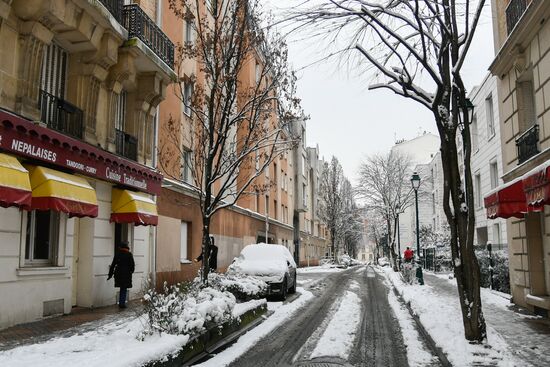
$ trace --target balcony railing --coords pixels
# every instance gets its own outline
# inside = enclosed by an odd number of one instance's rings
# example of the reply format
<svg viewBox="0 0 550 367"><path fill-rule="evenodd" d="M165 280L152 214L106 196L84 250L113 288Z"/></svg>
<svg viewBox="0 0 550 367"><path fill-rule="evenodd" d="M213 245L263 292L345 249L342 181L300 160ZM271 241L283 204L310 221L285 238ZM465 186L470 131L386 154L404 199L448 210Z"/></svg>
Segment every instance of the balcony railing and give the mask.
<svg viewBox="0 0 550 367"><path fill-rule="evenodd" d="M116 153L130 159L137 161L137 147L138 143L136 138L128 134L123 131L116 129L115 141L116 149Z"/></svg>
<svg viewBox="0 0 550 367"><path fill-rule="evenodd" d="M506 9L506 13L507 29L509 35L517 24L526 10L527 6L527 0L511 0Z"/></svg>
<svg viewBox="0 0 550 367"><path fill-rule="evenodd" d="M51 94L45 91L41 90L39 102L39 106L41 110L41 121L45 123L50 128L71 136L82 139L84 130L84 126L83 111L70 103Z"/></svg>
<svg viewBox="0 0 550 367"><path fill-rule="evenodd" d="M516 139L516 144L518 151L518 164L521 164L539 153L538 143L539 139L539 126L535 124Z"/></svg>
<svg viewBox="0 0 550 367"><path fill-rule="evenodd" d="M122 24L123 18L123 0L100 0L101 4L102 3L118 22Z"/></svg>
<svg viewBox="0 0 550 367"><path fill-rule="evenodd" d="M124 16L123 23L129 33L128 37L130 38L137 37L142 41L170 67L172 68L174 63L174 45L156 24L147 15L137 4L132 4L130 5L125 5L123 13Z"/></svg>

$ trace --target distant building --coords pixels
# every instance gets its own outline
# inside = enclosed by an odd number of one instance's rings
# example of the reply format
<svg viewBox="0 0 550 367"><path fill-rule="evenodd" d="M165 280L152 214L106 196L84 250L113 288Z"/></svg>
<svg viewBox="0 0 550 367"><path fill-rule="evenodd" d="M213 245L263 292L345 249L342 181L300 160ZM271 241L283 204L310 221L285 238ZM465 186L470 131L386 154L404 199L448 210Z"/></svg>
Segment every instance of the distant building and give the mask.
<svg viewBox="0 0 550 367"><path fill-rule="evenodd" d="M439 137L430 133L426 133L413 139L401 142L393 146L391 150L409 156L411 159L413 169L410 173L411 177L414 170L417 170L421 179L421 187L419 191L419 210L420 226L425 225L429 225L433 222L431 214L432 208L431 203L424 197L427 191L423 188L431 187L431 181L429 165L439 150L440 142ZM404 249L408 246L416 248L416 238L415 234L416 230L414 196L413 198L412 205L406 208L404 212L399 217L399 239L401 250L401 256Z"/></svg>

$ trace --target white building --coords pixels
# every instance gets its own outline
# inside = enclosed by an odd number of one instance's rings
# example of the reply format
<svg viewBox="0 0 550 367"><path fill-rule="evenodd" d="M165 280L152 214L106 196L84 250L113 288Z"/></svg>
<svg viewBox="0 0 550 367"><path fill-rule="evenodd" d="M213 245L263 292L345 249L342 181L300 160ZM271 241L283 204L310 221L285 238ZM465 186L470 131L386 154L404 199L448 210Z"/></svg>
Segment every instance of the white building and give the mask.
<svg viewBox="0 0 550 367"><path fill-rule="evenodd" d="M425 188L432 184L429 174L430 170L429 166L432 161L439 150L440 144L439 137L430 133L426 133L413 139L401 142L392 147L392 152L398 152L406 155L411 158L412 167L416 167L412 170L417 170L421 178L421 188L419 194L419 210L420 226L425 225L430 225L432 222L431 210L432 208L431 203L426 200ZM401 254L408 245L416 248L415 231L415 213L414 196L413 198L412 205L405 209L404 213L399 216L399 239L401 246ZM410 172L411 176L413 172Z"/></svg>
<svg viewBox="0 0 550 367"><path fill-rule="evenodd" d="M506 248L506 220L501 218L488 220L483 200L492 190L503 183L502 178L503 172L497 90L496 77L488 74L480 85L472 90L469 97L474 105L474 116L471 127L472 144L471 167L474 190L475 216L476 225L475 244L479 246L485 246L488 241L493 242L493 249Z"/></svg>

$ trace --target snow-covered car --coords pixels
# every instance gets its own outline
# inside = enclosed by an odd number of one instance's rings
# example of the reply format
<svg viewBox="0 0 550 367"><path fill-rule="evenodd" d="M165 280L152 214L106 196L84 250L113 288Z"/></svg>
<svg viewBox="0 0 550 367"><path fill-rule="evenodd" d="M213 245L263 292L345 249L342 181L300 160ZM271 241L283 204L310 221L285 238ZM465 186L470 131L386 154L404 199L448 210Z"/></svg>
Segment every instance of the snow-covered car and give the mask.
<svg viewBox="0 0 550 367"><path fill-rule="evenodd" d="M359 260L352 258L350 264L350 266L355 266L362 265L362 264Z"/></svg>
<svg viewBox="0 0 550 367"><path fill-rule="evenodd" d="M268 296L277 296L282 300L286 299L287 293L295 293L296 289L296 264L292 256L286 247L280 245L260 243L248 245L243 248L239 256L233 260L227 271L228 274L242 274L249 275L264 281L268 284Z"/></svg>

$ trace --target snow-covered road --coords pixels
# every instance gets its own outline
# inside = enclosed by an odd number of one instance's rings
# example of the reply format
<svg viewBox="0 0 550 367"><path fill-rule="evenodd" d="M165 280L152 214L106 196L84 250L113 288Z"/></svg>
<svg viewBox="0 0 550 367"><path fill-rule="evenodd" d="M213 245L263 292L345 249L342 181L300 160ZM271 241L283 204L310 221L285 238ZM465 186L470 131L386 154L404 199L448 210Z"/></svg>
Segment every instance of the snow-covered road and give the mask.
<svg viewBox="0 0 550 367"><path fill-rule="evenodd" d="M265 330L260 326L246 334L237 343L204 364L220 366L232 360L231 366L306 366L313 362L318 363L324 362L350 366L439 366L438 361L427 348L421 336L416 332L413 320L405 315L394 296L388 300L389 289L383 278L374 272L372 268L363 267L334 272L309 270L299 274L299 284L304 287L304 294L292 303L299 303L299 307L287 306L295 310L290 314L283 308L274 308L275 313L265 323L271 324L270 319L276 317L279 323L276 327L271 326ZM247 349L243 344L246 339L253 339L255 343L247 343ZM286 311L287 320L282 321L281 311ZM303 298L308 298L307 302L303 302ZM403 334L402 329L408 331Z"/></svg>

